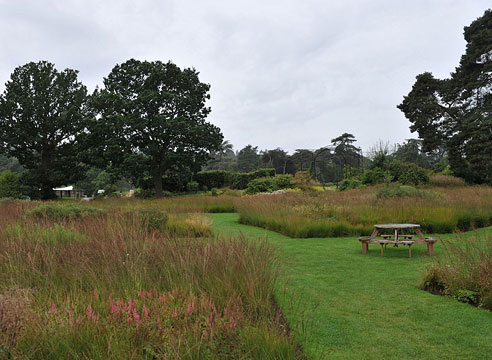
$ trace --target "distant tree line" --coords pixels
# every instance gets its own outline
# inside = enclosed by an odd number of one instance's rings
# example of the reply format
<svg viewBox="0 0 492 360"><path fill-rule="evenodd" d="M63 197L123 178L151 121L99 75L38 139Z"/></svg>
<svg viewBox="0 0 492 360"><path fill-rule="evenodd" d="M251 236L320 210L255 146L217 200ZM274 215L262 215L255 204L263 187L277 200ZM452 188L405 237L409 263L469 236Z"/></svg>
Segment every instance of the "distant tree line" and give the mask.
<svg viewBox="0 0 492 360"><path fill-rule="evenodd" d="M347 177L347 168L358 169L362 172L373 167L382 167L384 163L395 161L414 164L424 169L438 172L449 171L445 152L441 151L427 153L423 151L422 141L417 139L410 139L401 144L390 145L380 142L371 149L365 152L355 145L356 140L353 134L345 133L332 139L330 145L313 150L305 149L299 149L290 155L285 151L279 148L271 150L259 150L256 146L248 145L236 152L228 141L224 142L218 152L211 154L211 160L204 166L202 170L217 170L236 171L245 173L264 168L273 168L277 174L294 174L300 171L309 171L314 178L321 183L338 183Z"/></svg>

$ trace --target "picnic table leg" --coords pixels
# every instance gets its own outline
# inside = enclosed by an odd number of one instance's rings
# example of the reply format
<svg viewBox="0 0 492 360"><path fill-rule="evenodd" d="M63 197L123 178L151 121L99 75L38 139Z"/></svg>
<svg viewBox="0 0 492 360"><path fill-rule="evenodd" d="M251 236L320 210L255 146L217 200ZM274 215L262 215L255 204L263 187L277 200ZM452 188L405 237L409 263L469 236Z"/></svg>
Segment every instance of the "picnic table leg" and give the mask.
<svg viewBox="0 0 492 360"><path fill-rule="evenodd" d="M362 253L365 254L368 252L368 242L362 242Z"/></svg>
<svg viewBox="0 0 492 360"><path fill-rule="evenodd" d="M434 243L430 242L427 243L428 251L428 255L433 256L434 254Z"/></svg>
<svg viewBox="0 0 492 360"><path fill-rule="evenodd" d="M384 248L383 244L379 244L381 245L381 257L384 257Z"/></svg>
<svg viewBox="0 0 492 360"><path fill-rule="evenodd" d="M419 238L419 239L423 241L424 239L425 241L425 238L423 234L420 229L421 228L418 228L414 229L415 232Z"/></svg>

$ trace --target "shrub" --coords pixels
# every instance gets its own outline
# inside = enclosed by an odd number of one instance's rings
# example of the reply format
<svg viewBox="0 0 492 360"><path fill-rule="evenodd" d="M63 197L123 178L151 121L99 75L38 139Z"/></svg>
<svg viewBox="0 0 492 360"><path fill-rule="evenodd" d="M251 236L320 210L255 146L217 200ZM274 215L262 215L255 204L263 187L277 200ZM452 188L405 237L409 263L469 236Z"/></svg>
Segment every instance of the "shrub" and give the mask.
<svg viewBox="0 0 492 360"><path fill-rule="evenodd" d="M71 204L44 204L40 205L26 213L27 215L32 217L53 220L63 220L76 219L85 217L90 216L96 216L105 213L103 210L94 207L86 206L82 206Z"/></svg>
<svg viewBox="0 0 492 360"><path fill-rule="evenodd" d="M250 194L255 194L261 192L271 192L282 189L291 188L293 185L293 177L290 175L280 175L273 177L266 177L255 179L248 183L245 193Z"/></svg>
<svg viewBox="0 0 492 360"><path fill-rule="evenodd" d="M19 198L22 194L18 175L9 170L4 170L0 175L0 198Z"/></svg>
<svg viewBox="0 0 492 360"><path fill-rule="evenodd" d="M275 169L260 169L247 173L234 173L233 180L231 186L234 189L246 189L249 182L255 179L265 177L271 177L275 176Z"/></svg>
<svg viewBox="0 0 492 360"><path fill-rule="evenodd" d="M188 192L197 192L199 190L199 186L198 182L194 181L190 182L186 185L186 187Z"/></svg>
<svg viewBox="0 0 492 360"><path fill-rule="evenodd" d="M362 182L360 180L356 179L345 179L341 181L338 186L338 190L342 191L347 190L354 189L358 188L362 186Z"/></svg>
<svg viewBox="0 0 492 360"><path fill-rule="evenodd" d="M388 164L387 168L393 177L393 181L397 181L403 184L408 185L415 185L424 184L429 182L429 178L427 170L420 167L415 164L397 161L395 160Z"/></svg>
<svg viewBox="0 0 492 360"><path fill-rule="evenodd" d="M199 172L193 176L194 180L199 184L199 186L202 190L216 188L220 188L231 185L233 180L234 173L228 171L220 170L211 170L209 171L205 171Z"/></svg>
<svg viewBox="0 0 492 360"><path fill-rule="evenodd" d="M372 185L390 182L392 181L393 177L390 172L379 167L378 167L365 171L362 175L361 180L363 184L368 185Z"/></svg>
<svg viewBox="0 0 492 360"><path fill-rule="evenodd" d="M278 188L279 189L283 189L292 188L294 185L293 177L290 175L278 175L274 177L276 185Z"/></svg>
<svg viewBox="0 0 492 360"><path fill-rule="evenodd" d="M248 184L245 191L246 194L254 194L262 192L272 192L278 189L276 185L275 179L272 177L265 177L263 178L255 179L248 183Z"/></svg>

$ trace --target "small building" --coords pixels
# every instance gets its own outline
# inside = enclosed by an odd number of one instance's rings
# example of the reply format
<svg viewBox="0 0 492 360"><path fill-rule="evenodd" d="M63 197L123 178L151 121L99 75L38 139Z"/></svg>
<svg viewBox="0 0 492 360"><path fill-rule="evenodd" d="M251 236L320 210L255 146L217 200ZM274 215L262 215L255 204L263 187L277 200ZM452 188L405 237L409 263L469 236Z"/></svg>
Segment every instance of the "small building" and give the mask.
<svg viewBox="0 0 492 360"><path fill-rule="evenodd" d="M53 189L55 193L58 198L63 198L67 197L72 198L80 198L85 197L85 195L82 190L78 190L73 187L75 186L69 186L65 187L53 188Z"/></svg>

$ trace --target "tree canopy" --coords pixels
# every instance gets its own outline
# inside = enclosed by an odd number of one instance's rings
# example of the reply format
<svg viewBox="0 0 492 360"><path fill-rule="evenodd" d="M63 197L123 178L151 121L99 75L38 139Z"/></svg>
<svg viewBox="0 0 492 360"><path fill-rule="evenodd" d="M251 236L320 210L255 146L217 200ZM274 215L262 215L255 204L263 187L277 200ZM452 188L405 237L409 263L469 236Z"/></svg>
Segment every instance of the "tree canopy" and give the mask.
<svg viewBox="0 0 492 360"><path fill-rule="evenodd" d="M209 97L209 85L199 81L198 72L194 69L189 68L182 70L171 62L165 63L158 61L151 62L132 59L116 66L104 80L104 88L96 90L91 99L94 115L87 124L89 131L87 141L94 150L87 158L99 159L99 168L103 164L131 176L149 174L153 180L156 196L162 196L162 176L177 171L198 171L209 157L210 152L219 151L223 138L219 128L205 121L211 109L205 104Z"/></svg>
<svg viewBox="0 0 492 360"><path fill-rule="evenodd" d="M410 93L404 99L398 107L412 123L411 130L417 131L423 142L423 151L431 151L443 146L447 153L451 167L455 174L462 177L471 182L482 183L492 183L492 36L492 10L487 10L482 17L477 19L469 26L464 28L464 36L467 43L465 54L462 55L459 65L448 79L437 79L429 72L418 75Z"/></svg>
<svg viewBox="0 0 492 360"><path fill-rule="evenodd" d="M17 158L20 163L27 171L25 180L35 191L32 196L47 199L55 197L52 187L75 180L80 176L82 168L77 160L77 135L83 130L83 119L86 113L86 99L87 91L85 86L77 80L77 71L69 69L58 71L51 62L42 61L37 63L31 62L15 69L6 85L5 91L0 97L0 148L9 156Z"/></svg>

